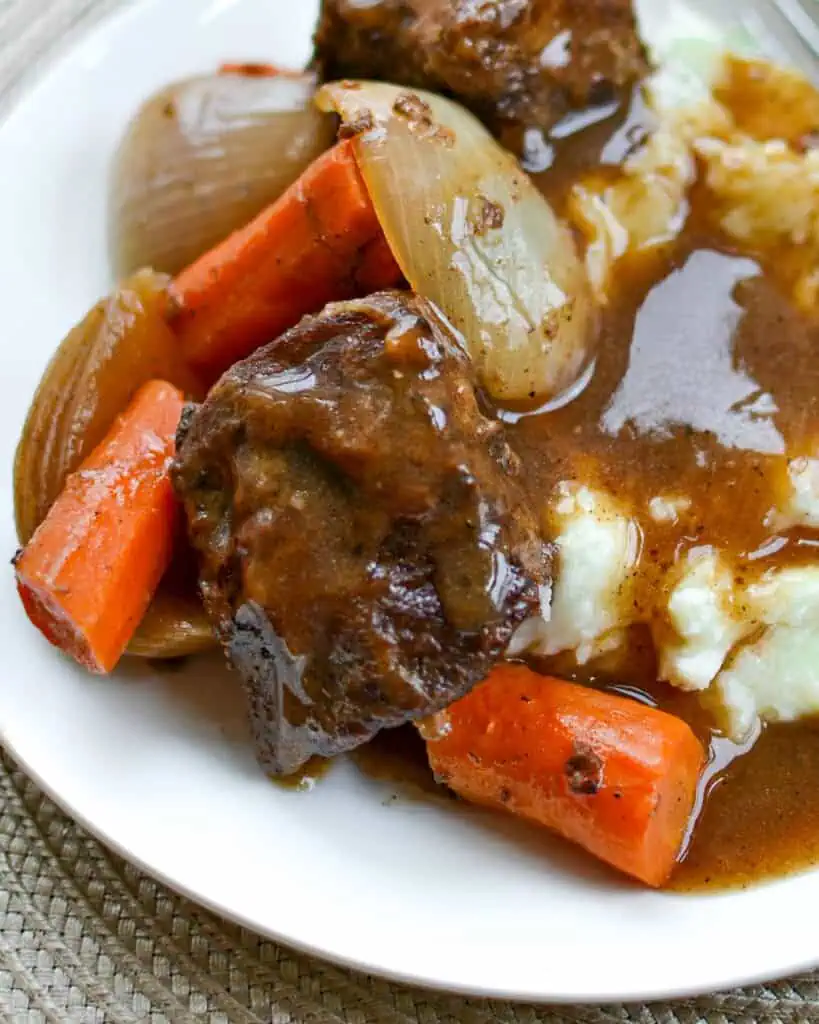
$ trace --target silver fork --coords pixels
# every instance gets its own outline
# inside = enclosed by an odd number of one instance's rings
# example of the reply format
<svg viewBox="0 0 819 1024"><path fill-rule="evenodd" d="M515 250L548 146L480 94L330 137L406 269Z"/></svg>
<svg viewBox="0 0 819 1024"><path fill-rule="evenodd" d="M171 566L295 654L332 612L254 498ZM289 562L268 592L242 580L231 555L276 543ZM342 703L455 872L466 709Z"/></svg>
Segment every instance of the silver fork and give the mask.
<svg viewBox="0 0 819 1024"><path fill-rule="evenodd" d="M770 58L779 62L795 65L813 80L819 82L819 0L742 0L738 0L734 9L735 17L759 43Z"/></svg>

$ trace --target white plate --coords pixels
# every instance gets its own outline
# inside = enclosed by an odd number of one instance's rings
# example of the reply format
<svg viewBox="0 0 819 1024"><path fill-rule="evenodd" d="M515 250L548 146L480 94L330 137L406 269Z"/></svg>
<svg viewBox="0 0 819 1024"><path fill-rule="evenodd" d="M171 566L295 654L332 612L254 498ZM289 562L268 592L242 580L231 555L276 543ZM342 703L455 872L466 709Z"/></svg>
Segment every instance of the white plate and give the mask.
<svg viewBox="0 0 819 1024"><path fill-rule="evenodd" d="M25 767L69 812L117 850L169 884L223 914L293 946L379 974L468 993L551 1001L631 1000L708 990L789 972L819 962L819 937L812 909L819 905L819 871L739 894L700 897L644 892L548 837L480 812L390 799L391 790L342 765L310 794L284 792L262 777L244 737L237 687L220 667L203 661L182 673L153 674L133 664L110 680L90 678L48 647L24 619L8 569L0 575L0 720L3 741ZM141 99L161 83L232 58L299 64L307 57L314 5L306 0L143 0L101 27L60 59L1 126L0 251L0 463L2 470L0 550L10 557L15 547L9 467L25 409L44 365L63 333L109 285L104 226L106 171L119 134Z"/></svg>

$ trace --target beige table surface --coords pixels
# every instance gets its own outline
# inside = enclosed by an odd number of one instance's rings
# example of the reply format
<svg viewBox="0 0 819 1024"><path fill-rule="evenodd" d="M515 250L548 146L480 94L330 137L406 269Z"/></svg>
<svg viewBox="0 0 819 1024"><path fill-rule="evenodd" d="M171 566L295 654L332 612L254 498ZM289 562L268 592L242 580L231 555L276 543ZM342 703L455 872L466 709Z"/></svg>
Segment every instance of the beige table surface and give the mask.
<svg viewBox="0 0 819 1024"><path fill-rule="evenodd" d="M5 755L0 755L0 1020L20 1024L65 1021L87 1024L222 1022L281 1024L541 1024L556 1022L671 1024L819 1021L819 972L778 984L669 1004L593 1007L540 1008L473 1001L403 988L322 964L254 936L197 908L122 861L65 816ZM123 0L0 0L0 105L7 106L46 59ZM819 934L819 907L805 909L816 914Z"/></svg>

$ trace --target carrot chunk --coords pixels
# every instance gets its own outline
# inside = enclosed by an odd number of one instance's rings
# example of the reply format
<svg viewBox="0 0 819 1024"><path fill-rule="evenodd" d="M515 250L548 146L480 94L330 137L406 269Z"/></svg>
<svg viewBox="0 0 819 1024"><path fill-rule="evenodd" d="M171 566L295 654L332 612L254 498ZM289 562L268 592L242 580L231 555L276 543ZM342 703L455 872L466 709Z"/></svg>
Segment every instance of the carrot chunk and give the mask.
<svg viewBox="0 0 819 1024"><path fill-rule="evenodd" d="M173 323L188 362L211 380L237 361L295 324L305 314L316 311L328 303L397 284L402 275L389 250L356 162L350 140L345 140L318 158L280 198L245 226L179 274L172 286Z"/></svg>
<svg viewBox="0 0 819 1024"><path fill-rule="evenodd" d="M666 882L677 860L694 803L698 780L704 764L704 750L687 724L680 719L630 700L542 675L516 664L497 667L487 680L446 711L438 738L428 740L429 760L438 778L468 801L503 809L552 829L617 868L656 888Z"/></svg>
<svg viewBox="0 0 819 1024"><path fill-rule="evenodd" d="M93 672L105 673L114 668L144 615L170 560L176 521L176 506L168 473L175 449L175 434L184 404L182 392L166 382L154 381L144 384L100 444L69 478L47 516L16 560L17 587L29 618L48 640Z"/></svg>
<svg viewBox="0 0 819 1024"><path fill-rule="evenodd" d="M220 65L219 73L225 75L233 74L251 78L268 77L299 77L304 73L281 69L269 63L253 62L228 62Z"/></svg>

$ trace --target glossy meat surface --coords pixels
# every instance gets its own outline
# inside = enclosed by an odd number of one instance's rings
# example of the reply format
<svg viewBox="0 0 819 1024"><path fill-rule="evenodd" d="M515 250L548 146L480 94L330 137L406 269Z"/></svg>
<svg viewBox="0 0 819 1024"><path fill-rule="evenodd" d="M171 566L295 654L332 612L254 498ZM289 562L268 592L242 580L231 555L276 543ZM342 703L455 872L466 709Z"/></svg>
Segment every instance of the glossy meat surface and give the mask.
<svg viewBox="0 0 819 1024"><path fill-rule="evenodd" d="M261 760L274 773L291 774L313 755L330 756L361 744L381 729L425 716L468 692L502 655L514 628L538 606L539 586L549 583L549 555L517 479L518 465L499 424L482 411L469 358L424 301L398 292L328 307L229 372L181 427L174 485L186 508L191 539L200 556L202 590L206 606L230 659L246 684Z"/></svg>
<svg viewBox="0 0 819 1024"><path fill-rule="evenodd" d="M379 79L452 95L497 129L507 122L549 128L570 109L594 105L610 98L645 73L647 62L630 0L376 0L362 4L360 0L325 0L316 40L316 63L324 80L355 78Z"/></svg>

